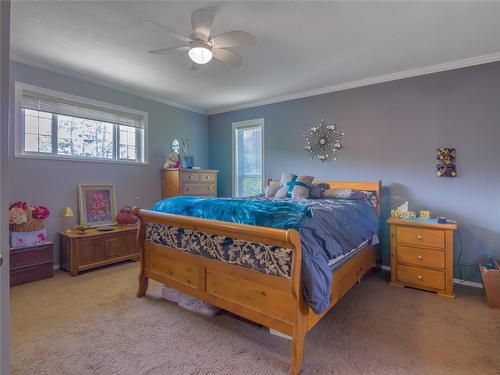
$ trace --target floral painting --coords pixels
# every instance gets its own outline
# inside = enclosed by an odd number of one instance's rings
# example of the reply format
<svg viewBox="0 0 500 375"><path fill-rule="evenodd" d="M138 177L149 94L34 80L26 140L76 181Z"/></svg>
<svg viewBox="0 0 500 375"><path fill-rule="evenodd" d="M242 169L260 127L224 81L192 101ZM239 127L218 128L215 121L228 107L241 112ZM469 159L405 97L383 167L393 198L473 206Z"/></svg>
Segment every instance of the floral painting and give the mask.
<svg viewBox="0 0 500 375"><path fill-rule="evenodd" d="M80 218L80 224L85 224L93 226L115 224L116 211L115 194L114 185L78 185Z"/></svg>

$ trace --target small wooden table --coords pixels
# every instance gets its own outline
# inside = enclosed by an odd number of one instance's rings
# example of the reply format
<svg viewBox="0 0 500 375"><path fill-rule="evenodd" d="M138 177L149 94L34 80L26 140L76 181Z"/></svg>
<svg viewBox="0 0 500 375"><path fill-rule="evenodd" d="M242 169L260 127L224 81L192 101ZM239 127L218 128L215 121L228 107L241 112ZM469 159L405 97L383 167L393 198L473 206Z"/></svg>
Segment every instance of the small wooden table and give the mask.
<svg viewBox="0 0 500 375"><path fill-rule="evenodd" d="M35 281L41 280L53 277L53 242L45 242L45 243L38 245L26 247L10 248L10 285L13 286Z"/></svg>
<svg viewBox="0 0 500 375"><path fill-rule="evenodd" d="M70 272L71 276L77 276L80 272L98 267L128 260L138 261L140 255L137 240L137 236L138 226L133 226L114 226L113 231L99 231L95 229L88 230L83 234L79 234L75 231L69 232L59 232L61 237L61 268Z"/></svg>
<svg viewBox="0 0 500 375"><path fill-rule="evenodd" d="M441 224L437 223L436 219L420 220L389 218L387 222L390 226L391 244L391 285L400 286L407 286L435 292L440 295L454 298L453 287L453 233L457 228L457 224L453 223Z"/></svg>

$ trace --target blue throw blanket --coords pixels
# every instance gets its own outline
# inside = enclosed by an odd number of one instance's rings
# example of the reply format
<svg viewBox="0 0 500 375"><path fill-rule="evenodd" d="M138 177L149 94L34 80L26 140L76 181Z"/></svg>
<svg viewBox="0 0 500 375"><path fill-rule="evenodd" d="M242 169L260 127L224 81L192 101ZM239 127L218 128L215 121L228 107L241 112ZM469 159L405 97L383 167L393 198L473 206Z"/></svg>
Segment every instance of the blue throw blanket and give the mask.
<svg viewBox="0 0 500 375"><path fill-rule="evenodd" d="M285 229L297 229L301 235L302 258L301 276L304 297L315 313L320 314L330 305L330 290L334 271L329 265L329 261L350 252L378 232L378 217L369 202L363 199L354 200L338 199L323 200L317 199L310 200L251 198L244 199L234 198L206 198L183 196L162 200L154 205L153 210L161 212L231 222Z"/></svg>
<svg viewBox="0 0 500 375"><path fill-rule="evenodd" d="M229 222L284 229L296 229L298 230L304 218L311 215L311 211L308 205L290 201L254 200L250 199L210 198L206 198L187 196L179 196L159 201L154 205L153 210L161 212L188 216Z"/></svg>

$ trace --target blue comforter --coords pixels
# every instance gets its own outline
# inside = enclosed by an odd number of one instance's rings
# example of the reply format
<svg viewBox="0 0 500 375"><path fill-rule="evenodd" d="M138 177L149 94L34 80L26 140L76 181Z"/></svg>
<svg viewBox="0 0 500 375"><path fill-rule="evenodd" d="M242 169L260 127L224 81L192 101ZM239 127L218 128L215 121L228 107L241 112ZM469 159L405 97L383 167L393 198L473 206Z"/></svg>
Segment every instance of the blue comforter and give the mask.
<svg viewBox="0 0 500 375"><path fill-rule="evenodd" d="M373 236L378 230L378 217L369 202L365 200L330 199L326 200L305 200L253 198L242 199L238 198L206 198L183 196L161 200L153 206L154 211L246 224L285 229L297 229L301 235L302 255L302 279L303 293L307 302L318 315L330 305L330 288L333 276L333 272L329 265L329 261L344 254L348 253Z"/></svg>

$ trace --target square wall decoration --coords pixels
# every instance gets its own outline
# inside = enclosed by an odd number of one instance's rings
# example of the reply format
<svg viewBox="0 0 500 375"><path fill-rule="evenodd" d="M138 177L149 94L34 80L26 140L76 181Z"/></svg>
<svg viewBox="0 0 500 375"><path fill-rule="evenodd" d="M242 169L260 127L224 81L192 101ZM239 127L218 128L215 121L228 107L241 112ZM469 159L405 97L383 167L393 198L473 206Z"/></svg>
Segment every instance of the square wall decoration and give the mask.
<svg viewBox="0 0 500 375"><path fill-rule="evenodd" d="M437 171L436 173L438 177L457 177L455 160L456 156L456 152L455 148L437 148L436 151L436 157L437 161L436 165Z"/></svg>

